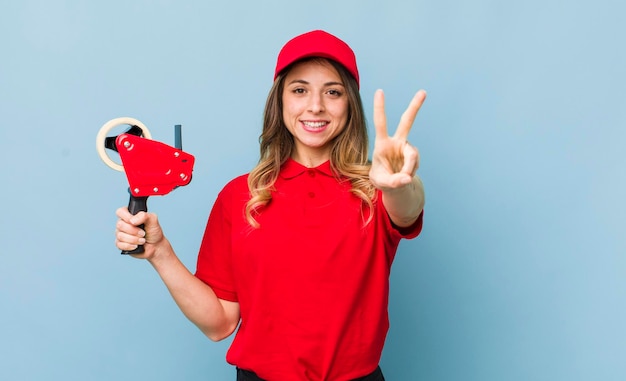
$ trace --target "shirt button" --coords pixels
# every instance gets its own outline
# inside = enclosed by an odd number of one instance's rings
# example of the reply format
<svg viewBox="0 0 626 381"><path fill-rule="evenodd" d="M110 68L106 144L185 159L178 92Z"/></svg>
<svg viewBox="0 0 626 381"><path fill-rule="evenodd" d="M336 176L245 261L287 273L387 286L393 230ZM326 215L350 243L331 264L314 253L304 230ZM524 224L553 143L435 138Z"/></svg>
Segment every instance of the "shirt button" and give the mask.
<svg viewBox="0 0 626 381"><path fill-rule="evenodd" d="M315 197L315 193L313 192L309 192L308 195L310 198L314 198Z"/></svg>
<svg viewBox="0 0 626 381"><path fill-rule="evenodd" d="M313 170L308 170L307 172L310 177L315 177L315 171Z"/></svg>

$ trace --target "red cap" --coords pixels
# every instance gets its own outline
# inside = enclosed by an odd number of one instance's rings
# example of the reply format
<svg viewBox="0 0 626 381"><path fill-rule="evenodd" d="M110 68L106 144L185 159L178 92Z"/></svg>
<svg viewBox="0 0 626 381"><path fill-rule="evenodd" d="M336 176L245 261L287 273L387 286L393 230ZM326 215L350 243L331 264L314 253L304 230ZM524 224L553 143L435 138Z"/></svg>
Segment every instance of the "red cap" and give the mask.
<svg viewBox="0 0 626 381"><path fill-rule="evenodd" d="M291 64L301 59L309 57L319 57L331 59L343 65L356 80L358 86L359 84L359 77L355 55L351 48L343 41L336 37L322 30L315 30L295 37L286 43L281 50L278 56L274 78L275 79L282 70Z"/></svg>

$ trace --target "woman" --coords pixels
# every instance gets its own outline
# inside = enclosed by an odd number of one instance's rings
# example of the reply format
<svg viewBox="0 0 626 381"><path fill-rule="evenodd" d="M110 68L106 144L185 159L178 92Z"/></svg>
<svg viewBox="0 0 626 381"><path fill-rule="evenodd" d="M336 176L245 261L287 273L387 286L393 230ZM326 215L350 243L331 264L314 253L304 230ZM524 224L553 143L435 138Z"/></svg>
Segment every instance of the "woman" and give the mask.
<svg viewBox="0 0 626 381"><path fill-rule="evenodd" d="M368 139L359 91L359 76L354 53L347 44L331 34L317 30L293 38L282 49L278 57L274 83L266 103L263 131L260 140L261 156L258 164L252 171L229 182L219 194L209 217L199 254L196 274L189 272L176 256L160 227L155 214L141 212L133 217L125 207L117 210L116 246L123 250L131 250L142 243L146 252L136 257L147 259L160 275L183 313L212 340L222 340L237 331L226 360L238 368L238 380L385 380L378 366L388 328L387 306L390 268L400 239L416 237L421 230L424 200L423 186L416 173L419 163L419 153L406 139L415 117L425 98L425 92L418 91L403 116L393 137L387 135L383 93L376 91L374 102L375 144L371 164L368 160Z"/></svg>

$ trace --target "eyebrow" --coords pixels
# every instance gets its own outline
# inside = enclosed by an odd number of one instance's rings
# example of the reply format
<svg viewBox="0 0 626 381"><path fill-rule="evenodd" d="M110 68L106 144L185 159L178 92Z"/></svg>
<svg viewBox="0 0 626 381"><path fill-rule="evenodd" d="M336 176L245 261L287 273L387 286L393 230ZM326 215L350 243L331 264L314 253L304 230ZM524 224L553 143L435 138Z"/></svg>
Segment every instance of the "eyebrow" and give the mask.
<svg viewBox="0 0 626 381"><path fill-rule="evenodd" d="M309 82L302 79L295 79L288 83L287 85L290 85L296 83L306 84L310 84ZM324 83L324 84L325 87L338 85L345 87L345 86L342 82L337 82L333 81Z"/></svg>

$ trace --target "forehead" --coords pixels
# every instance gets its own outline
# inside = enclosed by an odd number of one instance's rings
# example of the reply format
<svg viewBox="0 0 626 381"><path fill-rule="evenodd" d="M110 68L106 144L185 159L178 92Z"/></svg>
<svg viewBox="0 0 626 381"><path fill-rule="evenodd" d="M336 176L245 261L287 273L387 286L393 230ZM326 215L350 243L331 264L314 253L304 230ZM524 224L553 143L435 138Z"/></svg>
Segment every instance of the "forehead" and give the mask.
<svg viewBox="0 0 626 381"><path fill-rule="evenodd" d="M311 82L317 80L325 82L337 82L342 83L341 77L336 69L328 60L321 58L316 58L312 59L304 60L294 64L286 75L286 82L287 84L295 80L303 80L307 82Z"/></svg>

